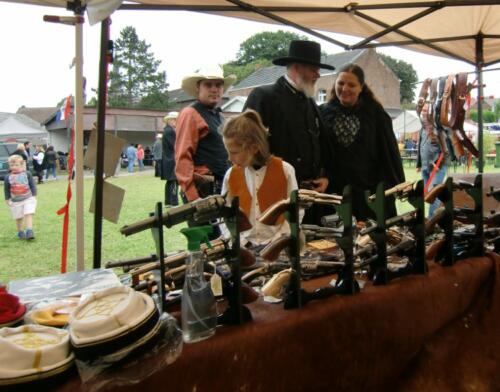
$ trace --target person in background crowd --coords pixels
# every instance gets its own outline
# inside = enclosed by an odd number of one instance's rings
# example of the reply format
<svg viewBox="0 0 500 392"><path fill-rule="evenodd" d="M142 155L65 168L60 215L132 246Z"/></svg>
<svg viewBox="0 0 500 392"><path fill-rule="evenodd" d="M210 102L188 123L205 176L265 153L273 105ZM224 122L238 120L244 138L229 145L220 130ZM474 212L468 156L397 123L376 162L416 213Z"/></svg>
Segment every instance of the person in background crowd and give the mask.
<svg viewBox="0 0 500 392"><path fill-rule="evenodd" d="M273 204L288 197L291 191L297 189L297 183L293 166L286 162L270 154L267 138L267 131L262 123L259 114L253 110L248 109L241 114L228 120L225 124L223 131L224 142L233 166L227 171L223 181L222 194L227 194L226 200L229 204L233 198L238 196L241 208L249 218L252 228L241 233L242 246L262 246L268 243L278 236L291 233L287 220L280 219L276 225L272 226L261 224L258 219L265 210Z"/></svg>
<svg viewBox="0 0 500 392"><path fill-rule="evenodd" d="M190 106L183 109L180 113L177 121L175 150L176 164L176 176L183 193L183 201L188 202L214 194L219 194L221 190L222 180L228 167L228 158L220 132L224 120L221 114L221 110L218 106L222 98L223 92L237 80L233 74L224 78L222 66L205 66L194 74L184 77L182 83L183 91L196 98L196 102Z"/></svg>
<svg viewBox="0 0 500 392"><path fill-rule="evenodd" d="M51 173L53 175L54 179L57 179L56 166L56 162L58 158L57 154L54 149L53 145L49 145L45 153L44 158L44 162L43 164L46 168L46 174L45 179L48 180Z"/></svg>
<svg viewBox="0 0 500 392"><path fill-rule="evenodd" d="M135 148L133 143L130 143L129 147L126 150L126 155L128 163L127 169L129 173L133 173L134 171L134 167L136 156L136 148Z"/></svg>
<svg viewBox="0 0 500 392"><path fill-rule="evenodd" d="M439 157L441 153L441 147L436 134L427 132L427 131L423 126L419 134L419 139L417 153L416 171L421 173L425 188L426 185L429 192L433 187L442 183L446 180L447 170L450 158L448 153L444 153L444 159L442 159L439 167L436 166ZM428 218L432 217L435 211L440 206L440 201L436 198L434 202L430 206L428 212ZM429 182L430 177L435 168L435 173L430 183Z"/></svg>
<svg viewBox="0 0 500 392"><path fill-rule="evenodd" d="M25 145L22 143L18 143L16 150L10 155L18 155L22 157L24 162L24 165L27 170L28 167L28 163L27 165L28 157L25 149Z"/></svg>
<svg viewBox="0 0 500 392"><path fill-rule="evenodd" d="M37 201L36 198L37 190L32 176L30 172L26 170L23 157L19 155L11 155L8 160L10 172L4 179L4 192L6 203L10 208L12 216L16 221L17 233L17 238L31 240L35 238L33 230L33 217L35 213Z"/></svg>
<svg viewBox="0 0 500 392"><path fill-rule="evenodd" d="M162 134L159 132L156 136L155 142L154 142L152 151L155 177L161 177L162 155Z"/></svg>
<svg viewBox="0 0 500 392"><path fill-rule="evenodd" d="M308 188L322 193L327 189L328 181L325 171L325 161L330 152L324 149L324 129L315 99L315 85L320 76L319 72L320 68L334 70L333 66L321 63L321 48L318 43L311 41L294 40L290 44L288 56L274 60L272 64L286 66L286 74L278 79L275 84L255 88L248 97L244 109L250 108L256 110L261 116L264 126L269 129L269 140L270 150L272 154L283 159L294 167L299 188ZM319 224L320 218L324 211L316 205L314 209L307 209L303 222Z"/></svg>
<svg viewBox="0 0 500 392"><path fill-rule="evenodd" d="M30 161L32 160L32 156L30 148L31 146L31 142L29 141L25 141L24 144L27 159L26 162L27 166L27 170L30 171Z"/></svg>
<svg viewBox="0 0 500 392"><path fill-rule="evenodd" d="M333 192L341 194L345 185L352 185L353 197L353 213L357 219L374 218L374 212L366 205L364 191L374 193L379 182L383 181L386 189L405 181L404 172L396 138L393 131L391 119L365 82L364 72L358 65L349 64L340 69L331 92L331 100L320 107L327 129L328 146L332 151L331 161L327 165ZM394 198L386 198L386 217L397 215Z"/></svg>
<svg viewBox="0 0 500 392"><path fill-rule="evenodd" d="M35 151L33 155L33 164L34 172L38 178L38 184L42 184L43 182L43 172L44 168L43 165L45 153L44 152L43 146L39 145L35 146Z"/></svg>
<svg viewBox="0 0 500 392"><path fill-rule="evenodd" d="M175 151L176 135L175 131L178 112L172 111L165 116L163 120L166 125L161 139L162 143L162 164L161 179L166 180L165 189L165 207L178 206L178 185L175 173Z"/></svg>
<svg viewBox="0 0 500 392"><path fill-rule="evenodd" d="M141 144L138 144L137 147L136 155L138 162L139 171L143 171L144 169L144 162L145 152Z"/></svg>

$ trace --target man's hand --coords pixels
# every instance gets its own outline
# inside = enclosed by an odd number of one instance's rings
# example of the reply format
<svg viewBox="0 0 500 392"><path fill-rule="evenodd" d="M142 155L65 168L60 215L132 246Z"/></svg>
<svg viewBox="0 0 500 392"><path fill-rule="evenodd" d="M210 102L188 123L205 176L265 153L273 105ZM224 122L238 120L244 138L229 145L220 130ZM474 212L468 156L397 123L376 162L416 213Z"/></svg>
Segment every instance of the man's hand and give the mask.
<svg viewBox="0 0 500 392"><path fill-rule="evenodd" d="M421 172L421 168L419 167L417 167L416 170L417 173L420 173Z"/></svg>
<svg viewBox="0 0 500 392"><path fill-rule="evenodd" d="M312 181L313 185L313 190L320 193L324 193L325 192L329 182L328 178L324 177L320 177L320 178L315 179Z"/></svg>

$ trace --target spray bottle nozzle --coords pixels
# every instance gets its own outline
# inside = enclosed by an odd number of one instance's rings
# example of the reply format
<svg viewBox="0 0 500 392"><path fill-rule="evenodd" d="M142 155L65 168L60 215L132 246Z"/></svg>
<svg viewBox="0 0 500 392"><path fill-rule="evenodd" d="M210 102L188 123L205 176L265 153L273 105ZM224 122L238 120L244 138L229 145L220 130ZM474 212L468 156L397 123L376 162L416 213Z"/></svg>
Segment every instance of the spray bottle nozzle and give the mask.
<svg viewBox="0 0 500 392"><path fill-rule="evenodd" d="M187 238L188 242L188 251L196 251L200 250L200 246L201 242L205 242L209 248L213 248L213 247L209 240L208 235L212 234L213 230L212 226L197 226L191 227L181 229L180 232Z"/></svg>

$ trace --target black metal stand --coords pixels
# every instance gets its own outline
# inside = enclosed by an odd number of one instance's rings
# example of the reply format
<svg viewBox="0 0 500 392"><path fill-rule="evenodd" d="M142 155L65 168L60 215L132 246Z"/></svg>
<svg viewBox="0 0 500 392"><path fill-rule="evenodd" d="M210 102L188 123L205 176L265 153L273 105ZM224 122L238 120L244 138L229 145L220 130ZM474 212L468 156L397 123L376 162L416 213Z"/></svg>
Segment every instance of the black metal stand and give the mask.
<svg viewBox="0 0 500 392"><path fill-rule="evenodd" d="M234 198L230 207L223 207L222 214L225 220L226 225L231 234L232 240L232 245L227 255L227 261L231 268L231 277L224 281L223 291L228 301L228 305L224 313L218 317L218 324L242 324L253 319L250 311L247 307L243 305L242 295L241 274L241 262L239 222L239 198Z"/></svg>
<svg viewBox="0 0 500 392"><path fill-rule="evenodd" d="M335 295L351 295L359 292L359 286L354 276L353 239L352 216L352 205L351 186L344 187L342 203L335 207L344 225L344 229L342 237L335 240L344 253L344 257L345 265L339 273L335 286L328 286L319 288L312 292L309 292L301 288L300 242L299 207L299 200L298 191L293 191L290 197L289 220L291 231L291 244L289 248L289 253L292 270L290 281L287 287L285 295L284 304L284 309L293 309L301 307L311 300L326 298Z"/></svg>
<svg viewBox="0 0 500 392"><path fill-rule="evenodd" d="M368 233L377 247L377 254L362 264L370 264L369 278L373 281L374 285L385 285L391 280L399 277L411 274L426 274L428 269L425 259L425 227L424 223L425 215L423 191L424 188L423 181L419 181L413 190L408 192L407 198L409 203L414 207L413 211L404 215L412 214L411 219L400 219L396 217L386 220L385 217L385 194L383 182L378 184L374 199L369 198L369 192L366 193L365 200L376 216L376 228ZM408 259L406 266L395 270L389 270L387 264L388 249L387 248L387 234L386 230L395 224L407 226L409 231L413 234L415 242L410 245L401 244L399 248L395 244L395 248L399 252L403 252Z"/></svg>

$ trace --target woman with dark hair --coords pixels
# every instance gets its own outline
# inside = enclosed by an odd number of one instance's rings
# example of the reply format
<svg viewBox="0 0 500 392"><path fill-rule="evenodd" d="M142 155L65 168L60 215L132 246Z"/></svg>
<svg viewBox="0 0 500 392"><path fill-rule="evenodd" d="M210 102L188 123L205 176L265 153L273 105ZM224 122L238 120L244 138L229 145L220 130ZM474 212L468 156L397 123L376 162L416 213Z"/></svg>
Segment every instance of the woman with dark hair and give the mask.
<svg viewBox="0 0 500 392"><path fill-rule="evenodd" d="M331 99L320 108L327 130L327 139L332 152L331 161L326 164L332 191L340 194L346 185L352 185L353 193L353 213L357 219L364 219L375 216L373 212L366 204L364 198L364 191L375 192L379 182L383 181L386 189L404 181L405 177L396 139L393 131L391 119L366 83L362 68L354 64L348 64L339 71L331 92ZM396 215L395 199L391 198L386 204L386 217Z"/></svg>

